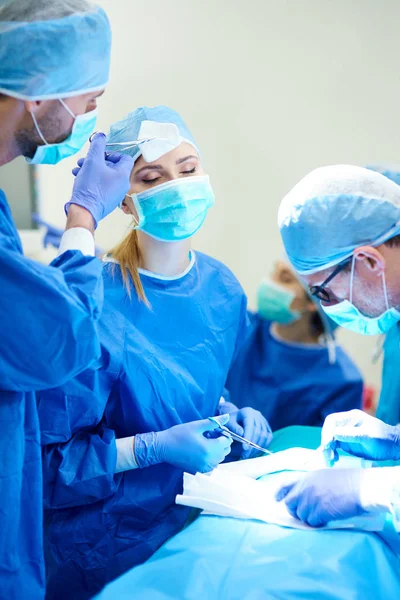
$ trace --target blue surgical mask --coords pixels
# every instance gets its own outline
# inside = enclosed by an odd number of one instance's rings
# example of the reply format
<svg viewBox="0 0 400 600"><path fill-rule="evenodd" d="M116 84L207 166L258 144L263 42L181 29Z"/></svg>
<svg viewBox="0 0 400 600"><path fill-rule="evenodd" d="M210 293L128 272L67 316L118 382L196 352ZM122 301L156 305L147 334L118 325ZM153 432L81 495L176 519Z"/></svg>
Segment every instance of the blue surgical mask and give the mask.
<svg viewBox="0 0 400 600"><path fill-rule="evenodd" d="M97 116L97 108L91 111L82 115L75 116L66 104L60 99L61 103L74 119L74 123L70 134L67 139L59 143L49 144L45 139L39 127L34 113L31 113L34 124L38 133L44 144L37 147L33 159L25 158L26 162L33 164L56 164L63 159L73 155L80 150L88 140L95 127Z"/></svg>
<svg viewBox="0 0 400 600"><path fill-rule="evenodd" d="M377 317L368 317L362 314L356 306L352 303L354 275L355 260L353 256L350 280L350 289L349 300L345 300L331 306L326 306L322 305L325 312L329 317L339 325L352 331L358 333L365 335L378 335L388 332L396 323L400 321L400 313L395 307L389 307L388 301L386 284L384 271L382 277L383 292L386 305L386 311Z"/></svg>
<svg viewBox="0 0 400 600"><path fill-rule="evenodd" d="M262 318L283 324L290 324L300 319L302 313L292 310L290 307L296 295L282 286L268 279L266 279L261 282L257 292L257 299L258 311Z"/></svg>
<svg viewBox="0 0 400 600"><path fill-rule="evenodd" d="M130 195L137 211L139 222L132 228L139 229L155 239L166 242L171 242L186 239L194 235L200 228L204 222L209 208L214 204L214 195L208 176L196 176L176 179L154 187L146 191Z"/></svg>

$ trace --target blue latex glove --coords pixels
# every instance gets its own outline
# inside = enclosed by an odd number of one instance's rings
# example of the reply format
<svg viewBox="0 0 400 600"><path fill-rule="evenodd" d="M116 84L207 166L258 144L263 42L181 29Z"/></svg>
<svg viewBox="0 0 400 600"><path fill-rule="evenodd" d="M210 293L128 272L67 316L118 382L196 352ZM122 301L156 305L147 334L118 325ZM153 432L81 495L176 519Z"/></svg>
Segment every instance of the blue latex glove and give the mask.
<svg viewBox="0 0 400 600"><path fill-rule="evenodd" d="M276 496L278 501L284 500L288 509L292 516L313 527L322 527L331 521L350 518L364 514L368 511L361 505L361 479L365 474L367 470L357 469L326 469L312 472L283 486Z"/></svg>
<svg viewBox="0 0 400 600"><path fill-rule="evenodd" d="M225 424L231 431L241 436L246 438L264 448L265 448L271 443L273 435L269 424L262 413L250 407L246 407L240 409L232 403L228 402L222 402L219 406L219 414L224 413L229 413L229 421ZM237 447L239 456L244 459L259 455L259 451L244 444L238 444Z"/></svg>
<svg viewBox="0 0 400 600"><path fill-rule="evenodd" d="M219 426L207 419L177 425L160 432L153 432L135 435L134 442L135 457L139 468L143 468L160 463L168 463L186 472L193 474L197 472L205 473L211 471L229 455L232 440L224 436L213 438L205 436L206 432L211 432ZM219 419L220 424L227 424L230 415L222 415Z"/></svg>
<svg viewBox="0 0 400 600"><path fill-rule="evenodd" d="M388 425L360 410L353 410L346 412L332 414L327 417L323 426L321 437L321 443L326 460L336 462L338 458L337 449L341 449L350 454L372 460L400 460L400 427Z"/></svg>
<svg viewBox="0 0 400 600"><path fill-rule="evenodd" d="M91 213L96 225L119 205L124 198L130 187L130 176L133 166L133 160L130 156L116 153L105 156L106 137L102 132L93 137L89 151L85 159L80 159L77 166L73 171L75 178L71 200L65 206L66 215L71 204L76 204L83 207Z"/></svg>

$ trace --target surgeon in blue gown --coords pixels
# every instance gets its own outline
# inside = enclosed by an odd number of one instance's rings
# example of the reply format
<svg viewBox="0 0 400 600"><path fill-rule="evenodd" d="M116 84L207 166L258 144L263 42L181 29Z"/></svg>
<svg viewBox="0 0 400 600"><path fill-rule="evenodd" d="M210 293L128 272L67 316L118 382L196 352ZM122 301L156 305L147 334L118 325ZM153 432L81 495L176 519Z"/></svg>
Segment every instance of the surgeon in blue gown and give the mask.
<svg viewBox="0 0 400 600"><path fill-rule="evenodd" d="M319 299L327 315L341 325L360 335L373 335L386 334L400 322L399 275L400 187L388 178L369 169L348 165L333 165L316 169L304 177L283 199L278 214L278 221L286 252L293 266L310 287L310 292ZM284 502L293 516L314 527L320 527L329 522L369 513L390 513L397 531L400 531L400 433L399 426L390 425L359 410L330 414L325 421L321 435L321 446L328 466L339 460L339 469L320 469L284 485L277 495L277 499ZM379 468L365 469L340 469L340 450L379 464Z"/></svg>
<svg viewBox="0 0 400 600"><path fill-rule="evenodd" d="M258 288L258 312L249 314L252 326L251 335L233 365L227 383L231 401L238 406L248 405L261 411L268 421L273 431L291 425L302 425L321 426L329 413L362 407L363 382L359 370L340 345L336 344L332 331L332 323L324 314L318 303L313 301L287 261L277 260L270 279L265 279Z"/></svg>
<svg viewBox="0 0 400 600"><path fill-rule="evenodd" d="M100 262L94 258L93 234L96 222L117 206L129 186L130 165L127 158L114 155L112 162L104 159L105 136L96 136L89 153L88 164L76 181L68 207L67 230L61 242L60 255L49 267L24 258L19 237L4 193L0 189L0 429L0 597L8 600L23 599L38 600L44 597L45 585L42 531L43 500L40 437L35 391L60 385L98 360L100 349L96 326L102 304L103 291ZM108 82L111 37L109 23L104 11L82 0L67 4L62 0L19 0L0 6L0 166L22 155L33 164L54 164L80 150L93 130L96 117L96 100Z"/></svg>
<svg viewBox="0 0 400 600"><path fill-rule="evenodd" d="M171 109L160 107L138 109L111 127L106 147L130 153L136 162L131 177L131 188L123 204L124 213L133 216L132 231L109 255L104 267L105 303L99 326L103 357L101 370L89 370L63 387L41 394L39 409L44 449L46 528L49 557L48 599L89 598L107 582L151 556L156 549L183 527L188 517L188 508L175 505L175 497L182 489L183 472L210 471L230 452L230 440L214 431L215 426L206 417L220 415L229 428L263 446L268 445L272 436L267 422L260 412L251 408L240 409L221 400L228 371L248 332L246 297L234 275L220 262L191 248L191 238L202 225L215 199L195 142L180 116ZM249 448L240 448L243 456L253 456Z"/></svg>
<svg viewBox="0 0 400 600"><path fill-rule="evenodd" d="M377 417L386 423L392 425L396 425L400 423L400 376L399 367L400 345L400 327L398 323L386 333L383 348L383 364L381 390L377 410ZM368 166L369 169L380 173L398 185L400 185L400 167L391 167L383 165L379 166Z"/></svg>

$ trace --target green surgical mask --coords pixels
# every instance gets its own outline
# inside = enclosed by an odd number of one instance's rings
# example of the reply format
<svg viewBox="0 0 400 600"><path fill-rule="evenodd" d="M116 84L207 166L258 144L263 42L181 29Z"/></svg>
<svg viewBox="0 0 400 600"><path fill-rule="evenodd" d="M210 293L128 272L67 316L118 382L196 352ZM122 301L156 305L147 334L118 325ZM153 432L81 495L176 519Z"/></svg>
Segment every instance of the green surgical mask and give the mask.
<svg viewBox="0 0 400 600"><path fill-rule="evenodd" d="M262 318L283 324L290 324L300 319L301 313L297 311L293 311L290 307L296 295L282 286L268 279L264 279L258 287L257 296L257 301L258 311Z"/></svg>

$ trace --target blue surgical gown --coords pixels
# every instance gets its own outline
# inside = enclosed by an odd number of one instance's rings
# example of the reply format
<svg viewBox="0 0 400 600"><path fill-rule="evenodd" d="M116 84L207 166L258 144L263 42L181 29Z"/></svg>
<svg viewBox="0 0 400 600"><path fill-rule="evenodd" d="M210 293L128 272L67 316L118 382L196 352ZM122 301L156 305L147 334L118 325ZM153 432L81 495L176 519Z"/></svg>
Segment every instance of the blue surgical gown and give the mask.
<svg viewBox="0 0 400 600"><path fill-rule="evenodd" d="M23 257L21 244L4 193L0 191L0 321L1 325L0 380L0 598L5 600L40 599L44 597L44 568L42 534L42 518L43 504L41 454L38 416L35 391L60 385L92 364L101 355L95 322L98 316L103 294L100 262L96 259L84 256L79 252L68 251L54 261L53 266L45 266Z"/></svg>
<svg viewBox="0 0 400 600"><path fill-rule="evenodd" d="M340 346L336 346L336 363L330 364L327 350L324 346L289 343L279 339L271 333L271 322L264 320L257 314L250 314L252 325L252 332L231 370L226 386L229 392L231 401L238 406L250 406L262 412L274 430L293 425L321 426L326 416L333 412L361 408L363 385L361 376L357 368Z"/></svg>
<svg viewBox="0 0 400 600"><path fill-rule="evenodd" d="M39 410L44 448L45 505L48 548L50 552L48 600L88 598L109 581L135 565L144 561L169 538L182 528L188 516L188 508L175 505L175 496L182 490L182 471L166 463L116 474L116 439L150 431L159 431L180 423L206 418L216 413L229 368L248 331L246 297L237 280L224 265L205 255L196 252L196 260L183 276L176 278L160 278L141 271L141 278L145 293L151 305L150 309L133 294L130 301L124 287L118 265L107 264L104 269L105 301L99 327L104 367L101 371L90 370L61 388L41 394Z"/></svg>
<svg viewBox="0 0 400 600"><path fill-rule="evenodd" d="M400 352L400 324L397 324L389 330L386 336L383 349L384 353L382 377L382 386L377 411L377 417L389 424L396 425L400 423L400 372L399 368Z"/></svg>

